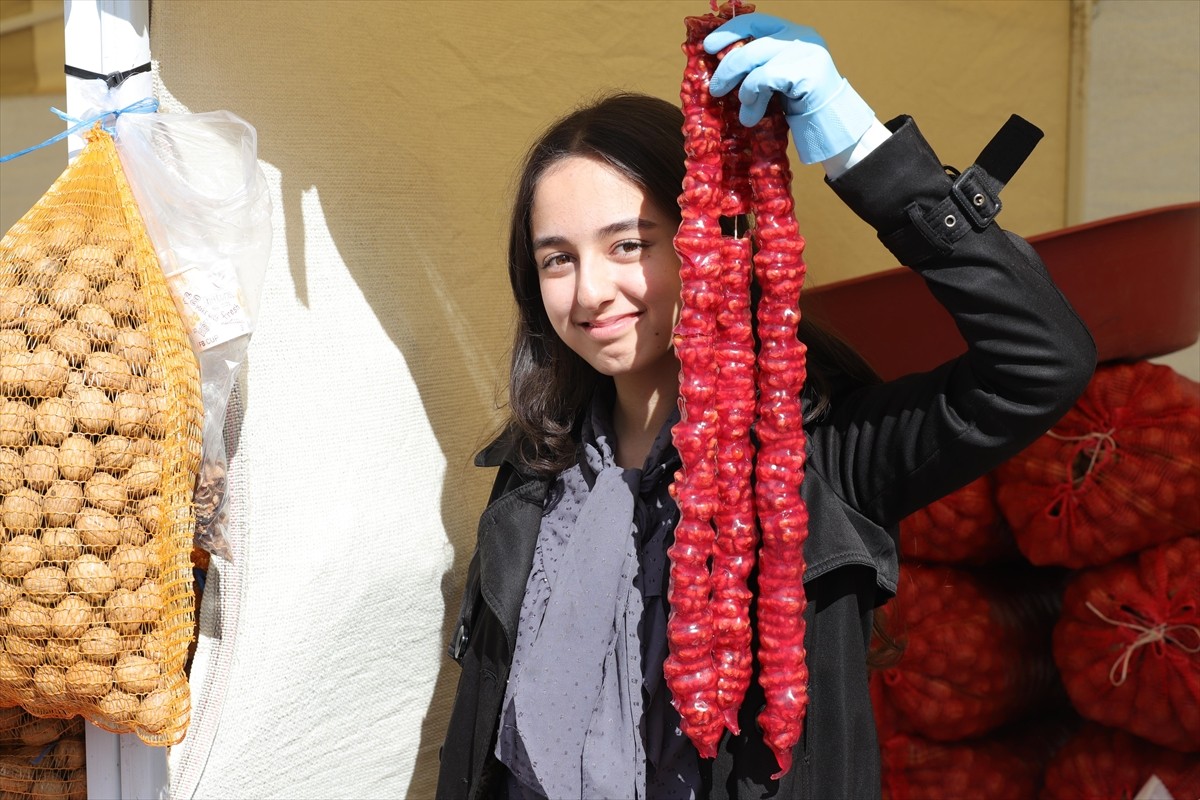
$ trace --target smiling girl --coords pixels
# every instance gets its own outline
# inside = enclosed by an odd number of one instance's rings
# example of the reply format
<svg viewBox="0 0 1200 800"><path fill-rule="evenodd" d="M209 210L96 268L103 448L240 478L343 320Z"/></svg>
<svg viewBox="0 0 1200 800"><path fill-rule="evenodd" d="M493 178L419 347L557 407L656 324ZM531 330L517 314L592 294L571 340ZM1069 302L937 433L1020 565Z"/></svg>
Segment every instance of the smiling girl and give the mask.
<svg viewBox="0 0 1200 800"><path fill-rule="evenodd" d="M646 192L628 178L596 158L580 155L562 158L544 171L534 190L530 228L539 291L547 321L562 343L601 375L612 377L617 392L612 412L616 464L622 467L640 469L655 437L677 400L679 366L672 348L672 332L680 306L680 262L671 242L679 224L678 214L669 214L647 198Z"/></svg>
<svg viewBox="0 0 1200 800"><path fill-rule="evenodd" d="M673 248L684 169L682 113L670 103L639 95L617 95L575 111L548 129L529 152L513 207L508 265L518 315L509 382L509 425L476 463L500 469L483 515L451 654L463 668L444 746L438 795L445 798L868 798L880 795L879 753L867 685L867 664L874 609L895 595L898 566L895 529L899 519L992 469L1053 425L1087 385L1096 359L1090 337L1026 242L955 204L964 184L948 174L907 116L883 125L836 71L820 37L807 28L759 14L738 16L704 41L709 53L753 36L721 64L711 84L714 94L738 90L744 124L756 123L772 94L780 93L802 162L823 164L829 185L927 285L955 319L969 350L936 370L883 384L846 348L803 319L799 336L808 347L808 379L802 398L808 464L801 492L811 527L804 546L809 707L790 772L775 781L776 761L755 721L765 701L754 681L741 707L739 734L725 733L715 759L702 759L680 727L662 671L667 652L668 555L679 512L667 489L680 462L670 437L677 414L679 368L670 337L680 309L679 260ZM967 171L978 207L994 208L1008 158ZM999 139L991 154L1021 150Z"/></svg>

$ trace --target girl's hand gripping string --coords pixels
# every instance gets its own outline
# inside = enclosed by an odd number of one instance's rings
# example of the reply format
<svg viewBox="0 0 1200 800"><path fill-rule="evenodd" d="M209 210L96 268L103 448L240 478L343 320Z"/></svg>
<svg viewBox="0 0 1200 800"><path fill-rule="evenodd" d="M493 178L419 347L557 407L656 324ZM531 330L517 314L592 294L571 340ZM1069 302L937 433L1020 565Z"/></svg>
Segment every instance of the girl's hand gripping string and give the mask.
<svg viewBox="0 0 1200 800"><path fill-rule="evenodd" d="M709 89L715 97L723 96L740 84L738 95L741 104L739 119L744 125L754 126L762 119L772 94L777 91L783 96L786 118L801 160L807 164L824 161L853 147L876 123L874 112L838 72L821 36L812 28L760 13L735 16L704 38L704 49L714 55L737 41L751 39L745 45L730 52L724 57L712 76Z"/></svg>

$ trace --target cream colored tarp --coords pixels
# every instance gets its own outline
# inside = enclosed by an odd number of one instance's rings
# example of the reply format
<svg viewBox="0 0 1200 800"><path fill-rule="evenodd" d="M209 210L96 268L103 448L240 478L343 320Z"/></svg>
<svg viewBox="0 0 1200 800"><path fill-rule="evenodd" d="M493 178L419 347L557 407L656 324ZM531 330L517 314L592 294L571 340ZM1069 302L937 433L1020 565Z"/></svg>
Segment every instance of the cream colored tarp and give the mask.
<svg viewBox="0 0 1200 800"><path fill-rule="evenodd" d="M495 423L511 315L502 260L507 195L517 162L535 131L584 96L625 87L677 100L683 15L706 11L707 0L552 2L458 2L161 0L153 4L151 36L160 98L166 111L229 109L258 127L260 157L273 189L276 239L256 332L228 426L235 564L214 563L201 613L201 637L193 679L196 714L186 742L171 752L173 798L429 798L458 669L444 654L489 477L469 462ZM1050 136L1006 193L1006 224L1028 235L1063 225L1069 9L1064 2L818 3L777 1L759 7L812 24L826 35L842 70L883 117L912 112L946 161L965 166L1011 112L1035 119ZM800 171L795 181L813 281L830 281L893 266L873 235L838 205L817 168Z"/></svg>

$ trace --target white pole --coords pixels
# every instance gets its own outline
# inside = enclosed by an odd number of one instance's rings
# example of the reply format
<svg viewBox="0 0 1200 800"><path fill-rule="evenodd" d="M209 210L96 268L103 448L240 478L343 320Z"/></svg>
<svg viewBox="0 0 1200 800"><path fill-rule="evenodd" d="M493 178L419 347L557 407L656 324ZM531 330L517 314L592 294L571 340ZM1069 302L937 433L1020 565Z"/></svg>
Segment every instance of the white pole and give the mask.
<svg viewBox="0 0 1200 800"><path fill-rule="evenodd" d="M150 62L149 21L149 0L65 0L65 51L67 66L103 75L129 70ZM87 80L67 75L66 80L67 114L78 119L91 112L116 110L153 95L153 80L148 71L129 78L120 85L110 90L100 80ZM68 159L73 159L86 143L80 134L68 138Z"/></svg>
<svg viewBox="0 0 1200 800"><path fill-rule="evenodd" d="M130 70L150 62L149 0L64 0L66 65L102 75ZM146 746L132 734L114 735L87 724L86 738L88 797L118 800L154 800L168 796L167 748ZM83 118L100 112L120 109L153 95L152 75L148 71L130 77L111 89L101 80L92 80L66 75L67 114L75 118ZM72 160L86 144L83 136L76 134L68 138L68 157Z"/></svg>

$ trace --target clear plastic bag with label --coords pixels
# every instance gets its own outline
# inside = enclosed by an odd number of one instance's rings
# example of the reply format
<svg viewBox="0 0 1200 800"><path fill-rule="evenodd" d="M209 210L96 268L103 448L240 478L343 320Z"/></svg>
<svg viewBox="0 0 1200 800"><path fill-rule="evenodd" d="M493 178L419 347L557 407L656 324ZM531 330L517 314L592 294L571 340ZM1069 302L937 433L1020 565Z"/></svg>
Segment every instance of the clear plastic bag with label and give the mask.
<svg viewBox="0 0 1200 800"><path fill-rule="evenodd" d="M224 425L228 401L255 327L263 279L272 247L271 204L267 181L257 162L257 134L250 124L226 110L206 113L122 115L117 121L115 138L119 155L200 364L204 409L203 458L195 493L196 546L225 559L233 560L227 537L226 454Z"/></svg>

